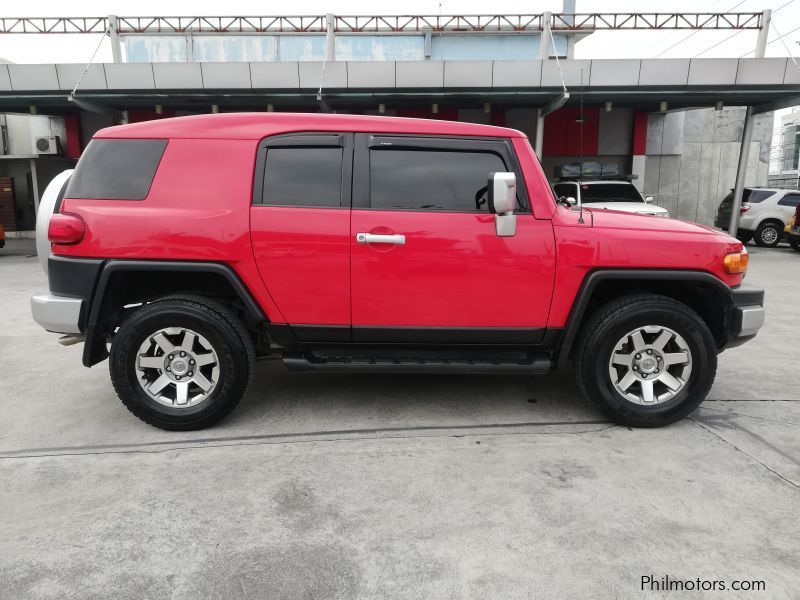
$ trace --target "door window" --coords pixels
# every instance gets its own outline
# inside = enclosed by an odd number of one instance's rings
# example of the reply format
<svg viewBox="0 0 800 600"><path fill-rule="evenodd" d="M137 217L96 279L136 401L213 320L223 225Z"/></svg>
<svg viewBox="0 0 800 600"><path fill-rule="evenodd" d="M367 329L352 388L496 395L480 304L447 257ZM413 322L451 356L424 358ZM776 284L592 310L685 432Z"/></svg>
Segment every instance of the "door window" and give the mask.
<svg viewBox="0 0 800 600"><path fill-rule="evenodd" d="M370 208L386 210L473 212L486 212L486 187L490 173L509 171L500 155L490 152L476 152L441 150L407 149L369 149Z"/></svg>
<svg viewBox="0 0 800 600"><path fill-rule="evenodd" d="M787 194L779 200L778 204L782 206L797 207L800 202L800 194Z"/></svg>
<svg viewBox="0 0 800 600"><path fill-rule="evenodd" d="M341 207L341 196L343 147L276 147L267 149L264 177L262 204L276 206Z"/></svg>

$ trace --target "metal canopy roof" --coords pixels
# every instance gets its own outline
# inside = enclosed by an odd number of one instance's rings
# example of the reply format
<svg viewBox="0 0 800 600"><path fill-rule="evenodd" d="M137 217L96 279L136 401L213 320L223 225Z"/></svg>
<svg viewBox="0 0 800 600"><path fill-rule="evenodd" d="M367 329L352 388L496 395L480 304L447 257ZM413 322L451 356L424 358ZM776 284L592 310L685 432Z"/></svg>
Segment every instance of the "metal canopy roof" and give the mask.
<svg viewBox="0 0 800 600"><path fill-rule="evenodd" d="M315 107L321 83L323 96L333 109L375 108L379 102L396 107L431 102L466 107L491 102L500 107L542 107L561 95L561 73L571 96L568 102L575 105L582 90L585 104L601 104L609 100L617 105L656 110L662 100L669 103L669 108L711 106L720 101L728 105L770 105L772 109L800 103L800 72L788 58L746 58L738 59L664 59L489 61L442 61L328 62L322 79L322 62L244 63L112 63L91 65L75 97L119 110L159 104L176 109L192 109L213 104L234 109L259 109L271 102L281 109ZM0 65L0 110L27 112L32 104L42 112L61 113L76 109L67 97L84 70L84 65L71 64L29 65Z"/></svg>

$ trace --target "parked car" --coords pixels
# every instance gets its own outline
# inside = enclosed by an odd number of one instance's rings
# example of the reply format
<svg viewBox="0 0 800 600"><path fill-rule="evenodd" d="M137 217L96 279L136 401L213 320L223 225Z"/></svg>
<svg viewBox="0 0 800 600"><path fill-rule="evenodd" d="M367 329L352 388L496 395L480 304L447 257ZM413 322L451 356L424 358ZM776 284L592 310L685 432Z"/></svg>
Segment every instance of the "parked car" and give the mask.
<svg viewBox="0 0 800 600"><path fill-rule="evenodd" d="M560 181L552 186L555 194L561 204L575 204L596 209L606 209L669 218L669 213L665 208L655 205L651 196L643 197L635 186L629 181L622 179L599 179L583 178L578 181Z"/></svg>
<svg viewBox="0 0 800 600"><path fill-rule="evenodd" d="M737 238L745 244L753 239L757 245L764 247L775 247L781 242L784 230L800 202L800 191L774 188L753 188L744 188L743 194ZM733 202L733 190L721 201L715 221L715 226L724 230L728 230Z"/></svg>
<svg viewBox="0 0 800 600"><path fill-rule="evenodd" d="M0 248L4 248L5 244L5 233L4 228L1 223L0 226Z"/></svg>
<svg viewBox="0 0 800 600"><path fill-rule="evenodd" d="M48 217L38 222L37 237L53 245L46 265L50 290L32 296L33 318L46 330L65 334L64 343L83 342L83 364L90 367L108 358L111 380L122 402L140 419L164 429L196 429L217 423L234 408L249 386L257 356L275 355L291 370L545 374L573 362L581 392L617 423L657 427L680 419L700 405L713 383L719 351L752 339L764 322L763 291L743 283L749 256L741 243L723 233L689 223L587 208L581 211L557 204L526 135L511 129L455 122L342 115L241 113L174 118L108 128L95 133L73 173L48 187L41 202Z"/></svg>

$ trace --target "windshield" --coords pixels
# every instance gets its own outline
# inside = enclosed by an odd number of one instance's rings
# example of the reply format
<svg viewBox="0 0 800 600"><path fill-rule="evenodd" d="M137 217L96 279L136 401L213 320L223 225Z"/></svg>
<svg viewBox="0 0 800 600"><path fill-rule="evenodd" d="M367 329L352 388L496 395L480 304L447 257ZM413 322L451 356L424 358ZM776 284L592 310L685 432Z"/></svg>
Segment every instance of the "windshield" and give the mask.
<svg viewBox="0 0 800 600"><path fill-rule="evenodd" d="M602 202L645 202L638 191L632 184L620 183L584 184L581 185L581 199L583 203Z"/></svg>

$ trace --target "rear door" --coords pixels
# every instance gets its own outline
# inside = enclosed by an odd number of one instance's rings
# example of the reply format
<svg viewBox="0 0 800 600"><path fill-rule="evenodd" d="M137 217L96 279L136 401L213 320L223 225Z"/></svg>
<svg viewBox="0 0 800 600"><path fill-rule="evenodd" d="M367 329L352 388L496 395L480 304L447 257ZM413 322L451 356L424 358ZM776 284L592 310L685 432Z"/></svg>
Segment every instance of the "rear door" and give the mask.
<svg viewBox="0 0 800 600"><path fill-rule="evenodd" d="M529 209L528 194L511 144L506 139L464 139L356 134L353 201L350 231L353 341L375 343L463 343L470 344L537 343L542 337L547 320L553 284L555 259L553 231L549 220L536 220ZM486 206L483 190L491 172L512 171L517 174L518 203L516 235L502 238L496 234L494 217Z"/></svg>
<svg viewBox="0 0 800 600"><path fill-rule="evenodd" d="M795 214L798 204L800 204L800 193L786 193L778 202L778 209L785 223L788 223Z"/></svg>
<svg viewBox="0 0 800 600"><path fill-rule="evenodd" d="M348 341L350 332L350 208L353 135L349 133L310 133L279 136L265 140L259 146L254 183L253 203L251 209L251 237L254 254L262 280L294 334L302 341Z"/></svg>

